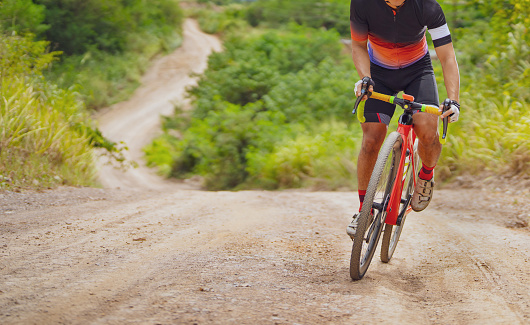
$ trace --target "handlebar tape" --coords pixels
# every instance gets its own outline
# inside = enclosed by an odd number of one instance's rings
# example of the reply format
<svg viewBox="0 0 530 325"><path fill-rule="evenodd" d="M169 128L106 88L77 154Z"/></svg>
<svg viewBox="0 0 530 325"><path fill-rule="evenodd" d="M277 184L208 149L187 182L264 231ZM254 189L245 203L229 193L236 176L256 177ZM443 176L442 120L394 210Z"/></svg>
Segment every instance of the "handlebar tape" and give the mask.
<svg viewBox="0 0 530 325"><path fill-rule="evenodd" d="M430 105L427 105L423 104L421 110L422 112L426 112L431 114L438 115L438 116L442 115L442 112L440 112L438 107Z"/></svg>
<svg viewBox="0 0 530 325"><path fill-rule="evenodd" d="M372 92L371 97L372 98L387 102L393 104L394 98L394 96L387 95L376 92Z"/></svg>

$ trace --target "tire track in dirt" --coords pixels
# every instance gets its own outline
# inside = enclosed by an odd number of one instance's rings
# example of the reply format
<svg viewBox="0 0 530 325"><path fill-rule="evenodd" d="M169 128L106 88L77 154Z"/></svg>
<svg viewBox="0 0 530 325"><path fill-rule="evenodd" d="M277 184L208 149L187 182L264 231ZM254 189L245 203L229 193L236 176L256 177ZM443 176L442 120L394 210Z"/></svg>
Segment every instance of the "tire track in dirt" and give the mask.
<svg viewBox="0 0 530 325"><path fill-rule="evenodd" d="M501 323L527 323L528 286L524 246L528 239L527 233L486 224L471 231L468 224L458 221L459 216L445 215L438 210L410 215L394 257L389 264L381 263L376 255L364 280L353 283L348 277L348 266L351 241L344 234L344 225L349 221L353 192L209 192L178 190L144 197L138 195L109 197L110 202L100 201L62 207L63 219L69 223L66 227L55 218L47 225L43 222L28 230L36 213L43 219L58 213L55 207L12 214L6 221L12 224L11 232L0 235L9 244L2 252L0 287L0 322L7 324L56 323L94 323L117 324L133 321L168 324L175 323L341 323L386 322L422 324L427 323L488 323L493 319ZM484 262L499 275L501 287L483 277L476 261ZM495 237L510 236L510 241L479 239L486 230ZM32 236L47 231L54 233L46 240L35 240ZM491 245L500 248L498 252L491 252ZM24 229L24 236L20 236L19 229ZM510 259L500 258L507 253ZM448 192L438 191L441 196Z"/></svg>

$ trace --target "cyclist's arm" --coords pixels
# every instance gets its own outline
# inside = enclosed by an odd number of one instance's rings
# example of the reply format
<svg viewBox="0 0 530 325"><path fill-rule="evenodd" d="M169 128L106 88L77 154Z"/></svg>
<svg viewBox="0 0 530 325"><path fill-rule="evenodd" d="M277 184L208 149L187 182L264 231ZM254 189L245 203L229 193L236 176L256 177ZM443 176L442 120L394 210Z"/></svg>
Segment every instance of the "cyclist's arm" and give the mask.
<svg viewBox="0 0 530 325"><path fill-rule="evenodd" d="M370 70L370 61L367 46L367 41L358 41L352 40L352 53L353 61L360 78L361 79L366 76L371 77Z"/></svg>
<svg viewBox="0 0 530 325"><path fill-rule="evenodd" d="M444 80L445 85L448 97L449 98L458 102L459 102L459 91L460 83L459 70L452 42L444 45L436 47L435 48L436 53L441 63L443 72Z"/></svg>
<svg viewBox="0 0 530 325"><path fill-rule="evenodd" d="M367 76L371 78L370 67L370 60L367 47L368 39L368 24L366 20L365 13L366 12L365 7L368 2L363 0L352 0L350 6L350 26L352 45L352 53L353 61L360 78L361 79Z"/></svg>

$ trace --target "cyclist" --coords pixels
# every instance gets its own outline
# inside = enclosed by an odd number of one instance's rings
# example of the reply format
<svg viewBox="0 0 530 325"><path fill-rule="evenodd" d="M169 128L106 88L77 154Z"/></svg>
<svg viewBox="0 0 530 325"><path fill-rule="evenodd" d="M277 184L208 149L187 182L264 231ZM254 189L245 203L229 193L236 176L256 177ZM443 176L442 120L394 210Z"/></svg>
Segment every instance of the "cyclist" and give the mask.
<svg viewBox="0 0 530 325"><path fill-rule="evenodd" d="M450 116L450 122L457 122L459 114L459 71L449 30L441 6L434 0L351 0L350 19L353 60L360 78L370 77L370 90L394 96L401 90L415 97L415 101L438 106L439 102L436 81L426 40L426 29L430 33L437 56L441 63L448 97L452 102L451 108L442 117ZM361 207L378 154L386 136L388 126L396 106L364 96L365 104L364 116L366 120L362 125L363 137L361 149L358 159L358 190ZM432 198L434 183L434 170L441 152L442 146L439 140L437 116L421 112L414 115L414 126L419 142L418 151L423 164L418 176L411 204L412 209L418 212L426 208ZM357 225L358 212L347 229L347 233L353 238ZM357 97L361 95L361 80L354 85Z"/></svg>

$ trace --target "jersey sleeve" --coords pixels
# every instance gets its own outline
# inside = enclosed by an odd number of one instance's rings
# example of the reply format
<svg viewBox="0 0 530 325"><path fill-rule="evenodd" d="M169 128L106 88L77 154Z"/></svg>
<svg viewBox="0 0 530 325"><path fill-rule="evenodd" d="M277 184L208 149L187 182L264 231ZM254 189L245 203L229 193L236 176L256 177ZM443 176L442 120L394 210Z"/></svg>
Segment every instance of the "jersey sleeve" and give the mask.
<svg viewBox="0 0 530 325"><path fill-rule="evenodd" d="M452 41L449 29L442 8L436 0L425 0L424 5L423 19L432 38L434 47L437 47L451 43Z"/></svg>
<svg viewBox="0 0 530 325"><path fill-rule="evenodd" d="M364 13L364 6L362 0L352 0L350 4L350 22L351 38L353 41L362 42L368 40L368 25Z"/></svg>

